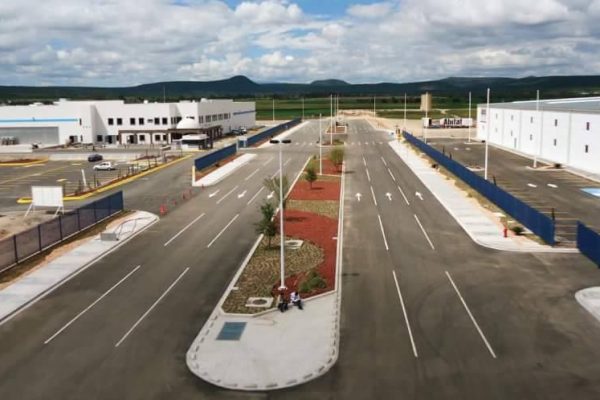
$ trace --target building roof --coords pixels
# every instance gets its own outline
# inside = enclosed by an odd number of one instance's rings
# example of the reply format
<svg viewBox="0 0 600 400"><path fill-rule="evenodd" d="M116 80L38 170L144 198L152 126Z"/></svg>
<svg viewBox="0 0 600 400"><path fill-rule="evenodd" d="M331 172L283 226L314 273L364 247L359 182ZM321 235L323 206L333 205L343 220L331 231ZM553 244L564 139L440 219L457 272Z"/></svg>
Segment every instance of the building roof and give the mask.
<svg viewBox="0 0 600 400"><path fill-rule="evenodd" d="M546 111L571 112L584 113L600 114L600 97L583 97L581 98L551 99L539 101L539 110ZM496 108L516 110L536 110L538 105L536 100L531 100L529 101L519 101L507 103L494 103L490 104L490 108ZM479 104L480 107L485 107L485 104Z"/></svg>
<svg viewBox="0 0 600 400"><path fill-rule="evenodd" d="M190 118L184 118L177 124L176 129L201 129L201 125L194 119Z"/></svg>

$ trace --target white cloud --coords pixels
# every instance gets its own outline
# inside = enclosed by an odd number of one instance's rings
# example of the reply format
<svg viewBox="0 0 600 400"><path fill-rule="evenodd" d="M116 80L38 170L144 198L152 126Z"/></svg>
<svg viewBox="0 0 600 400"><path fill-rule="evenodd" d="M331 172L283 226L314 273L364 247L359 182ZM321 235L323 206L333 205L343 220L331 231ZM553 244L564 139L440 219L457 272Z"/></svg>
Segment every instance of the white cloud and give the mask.
<svg viewBox="0 0 600 400"><path fill-rule="evenodd" d="M381 18L387 15L392 9L392 4L388 2L384 2L382 3L365 4L361 4L351 5L348 9L348 14L354 17L361 18Z"/></svg>

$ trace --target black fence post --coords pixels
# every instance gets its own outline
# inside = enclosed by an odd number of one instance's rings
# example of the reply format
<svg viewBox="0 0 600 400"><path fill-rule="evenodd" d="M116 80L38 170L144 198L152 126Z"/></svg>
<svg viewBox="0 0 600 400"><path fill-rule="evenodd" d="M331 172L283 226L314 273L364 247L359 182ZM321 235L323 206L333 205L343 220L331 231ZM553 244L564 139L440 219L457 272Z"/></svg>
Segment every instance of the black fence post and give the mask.
<svg viewBox="0 0 600 400"><path fill-rule="evenodd" d="M112 199L114 196L115 195L112 195L108 196L108 216L111 216L112 214Z"/></svg>
<svg viewBox="0 0 600 400"><path fill-rule="evenodd" d="M17 235L13 235L13 241L14 253L15 263L18 263L19 261L17 245Z"/></svg>
<svg viewBox="0 0 600 400"><path fill-rule="evenodd" d="M91 204L93 204L94 218L94 222L97 222L98 221L97 216L97 211L96 213L97 205L97 201L95 201Z"/></svg>
<svg viewBox="0 0 600 400"><path fill-rule="evenodd" d="M39 250L41 253L42 247L42 238L41 229L41 225L40 223L37 227L38 233L38 240Z"/></svg>
<svg viewBox="0 0 600 400"><path fill-rule="evenodd" d="M59 227L59 231L60 239L62 242L63 238L63 234L62 221L62 217L60 214L58 217Z"/></svg>
<svg viewBox="0 0 600 400"><path fill-rule="evenodd" d="M80 208L78 208L76 209L77 221L78 231L82 230L81 229L80 214Z"/></svg>

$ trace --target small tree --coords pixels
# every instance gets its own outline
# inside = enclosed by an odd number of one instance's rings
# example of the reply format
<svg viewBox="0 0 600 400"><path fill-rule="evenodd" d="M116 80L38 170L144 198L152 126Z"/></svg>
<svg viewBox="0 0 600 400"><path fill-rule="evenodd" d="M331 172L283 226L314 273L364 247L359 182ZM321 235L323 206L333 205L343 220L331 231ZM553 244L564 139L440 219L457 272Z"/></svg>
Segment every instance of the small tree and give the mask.
<svg viewBox="0 0 600 400"><path fill-rule="evenodd" d="M279 197L280 192L279 187L280 187L279 182L279 176L272 179L268 178L264 180L264 186L269 190L274 193L276 200L278 205L280 200ZM285 209L286 205L286 201L285 196L289 189L289 185L288 181L287 176L284 175L282 180L283 186L282 184L283 194L283 208Z"/></svg>
<svg viewBox="0 0 600 400"><path fill-rule="evenodd" d="M344 150L342 147L338 146L339 147L336 147L330 152L328 157L331 162L335 165L338 170L339 171L344 159Z"/></svg>
<svg viewBox="0 0 600 400"><path fill-rule="evenodd" d="M267 248L271 248L271 242L272 238L276 235L277 231L277 227L274 219L275 209L273 205L269 202L266 202L260 206L260 210L262 215L262 219L257 223L255 224L257 233L262 234L267 237L268 241Z"/></svg>
<svg viewBox="0 0 600 400"><path fill-rule="evenodd" d="M306 180L307 182L308 180L311 190L313 186L313 184L317 179L317 174L315 170L314 166L310 165L306 168L304 176Z"/></svg>

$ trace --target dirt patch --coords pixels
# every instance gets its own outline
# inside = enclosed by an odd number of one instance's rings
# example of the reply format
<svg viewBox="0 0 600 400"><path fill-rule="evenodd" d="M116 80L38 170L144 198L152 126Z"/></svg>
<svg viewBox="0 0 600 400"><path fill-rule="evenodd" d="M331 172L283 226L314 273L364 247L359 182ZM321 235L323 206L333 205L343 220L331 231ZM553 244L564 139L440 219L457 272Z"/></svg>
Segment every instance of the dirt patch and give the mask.
<svg viewBox="0 0 600 400"><path fill-rule="evenodd" d="M298 181L289 196L290 200L332 200L339 201L339 192L340 186L339 182L331 181L319 181L313 182L312 187L308 181Z"/></svg>
<svg viewBox="0 0 600 400"><path fill-rule="evenodd" d="M54 218L54 212L48 213L45 211L33 211L26 217L24 211L16 211L14 212L5 212L0 215L0 240L12 235L25 231Z"/></svg>
<svg viewBox="0 0 600 400"><path fill-rule="evenodd" d="M337 219L339 214L339 201L335 200L327 200L323 201L317 200L288 200L287 205L288 209L308 212L328 217L333 219Z"/></svg>

